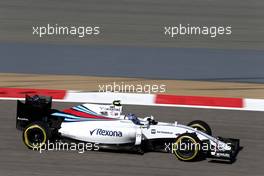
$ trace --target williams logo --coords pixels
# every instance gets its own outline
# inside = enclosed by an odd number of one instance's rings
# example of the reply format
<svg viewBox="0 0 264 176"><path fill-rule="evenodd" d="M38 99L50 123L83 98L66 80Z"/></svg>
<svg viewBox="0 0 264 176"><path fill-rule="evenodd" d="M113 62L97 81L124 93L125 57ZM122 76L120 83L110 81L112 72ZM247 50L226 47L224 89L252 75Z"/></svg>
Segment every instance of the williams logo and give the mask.
<svg viewBox="0 0 264 176"><path fill-rule="evenodd" d="M91 130L90 133L91 137L93 134L103 136L109 136L118 137L122 137L122 132L120 131L114 131L99 129L93 129L95 130Z"/></svg>
<svg viewBox="0 0 264 176"><path fill-rule="evenodd" d="M156 134L156 129L151 129L151 134Z"/></svg>

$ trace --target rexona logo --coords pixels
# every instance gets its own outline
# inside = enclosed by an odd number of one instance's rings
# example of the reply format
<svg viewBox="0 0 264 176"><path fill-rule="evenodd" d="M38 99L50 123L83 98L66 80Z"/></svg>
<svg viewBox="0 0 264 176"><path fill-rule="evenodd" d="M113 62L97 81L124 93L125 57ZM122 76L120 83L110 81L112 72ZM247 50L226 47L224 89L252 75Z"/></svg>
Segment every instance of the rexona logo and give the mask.
<svg viewBox="0 0 264 176"><path fill-rule="evenodd" d="M122 137L122 132L120 131L114 131L99 129L95 129L91 131L90 130L90 135L96 134L97 135L106 136L121 137Z"/></svg>

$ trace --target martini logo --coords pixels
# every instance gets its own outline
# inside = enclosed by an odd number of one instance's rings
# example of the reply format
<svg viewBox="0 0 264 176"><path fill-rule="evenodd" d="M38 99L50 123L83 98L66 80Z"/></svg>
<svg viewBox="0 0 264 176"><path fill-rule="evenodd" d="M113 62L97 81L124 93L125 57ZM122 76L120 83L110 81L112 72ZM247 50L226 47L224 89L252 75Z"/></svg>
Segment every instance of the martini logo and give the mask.
<svg viewBox="0 0 264 176"><path fill-rule="evenodd" d="M93 129L95 130L91 130L90 133L91 137L93 134L103 136L109 136L118 137L122 137L122 132L120 131L114 131L99 129Z"/></svg>

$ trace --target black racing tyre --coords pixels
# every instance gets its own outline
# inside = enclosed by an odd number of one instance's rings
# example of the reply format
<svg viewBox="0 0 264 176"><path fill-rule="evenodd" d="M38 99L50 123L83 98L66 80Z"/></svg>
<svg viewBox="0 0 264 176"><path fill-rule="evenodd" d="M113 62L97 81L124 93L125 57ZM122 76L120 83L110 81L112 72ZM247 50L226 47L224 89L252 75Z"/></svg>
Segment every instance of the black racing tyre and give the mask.
<svg viewBox="0 0 264 176"><path fill-rule="evenodd" d="M196 129L205 133L209 135L212 135L212 131L210 127L206 122L199 120L197 120L193 121L186 125L192 127L192 128L196 128Z"/></svg>
<svg viewBox="0 0 264 176"><path fill-rule="evenodd" d="M193 133L184 133L177 137L176 141L173 145L173 152L177 158L178 159L182 161L192 161L197 160L200 158L201 154L201 142L197 136Z"/></svg>
<svg viewBox="0 0 264 176"><path fill-rule="evenodd" d="M34 122L25 127L23 131L23 136L22 136L24 144L30 149L35 150L39 150L45 144L46 144L50 136L49 130L47 125L41 122Z"/></svg>

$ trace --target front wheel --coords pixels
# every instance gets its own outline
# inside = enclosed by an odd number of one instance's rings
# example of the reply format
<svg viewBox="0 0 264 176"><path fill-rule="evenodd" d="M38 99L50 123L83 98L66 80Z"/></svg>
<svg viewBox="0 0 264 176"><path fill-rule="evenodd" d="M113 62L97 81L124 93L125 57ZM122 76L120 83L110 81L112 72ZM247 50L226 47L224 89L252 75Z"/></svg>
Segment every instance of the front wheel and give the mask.
<svg viewBox="0 0 264 176"><path fill-rule="evenodd" d="M176 141L173 145L173 152L178 159L182 161L192 161L198 159L200 155L201 147L201 142L197 136L195 134L191 133L184 133L177 137Z"/></svg>
<svg viewBox="0 0 264 176"><path fill-rule="evenodd" d="M212 131L210 127L206 122L200 120L197 120L193 121L186 125L189 126L205 133L209 135L212 135Z"/></svg>
<svg viewBox="0 0 264 176"><path fill-rule="evenodd" d="M38 150L48 141L49 137L48 127L44 123L38 122L34 122L30 124L23 130L23 141L26 146L30 149L34 150Z"/></svg>

